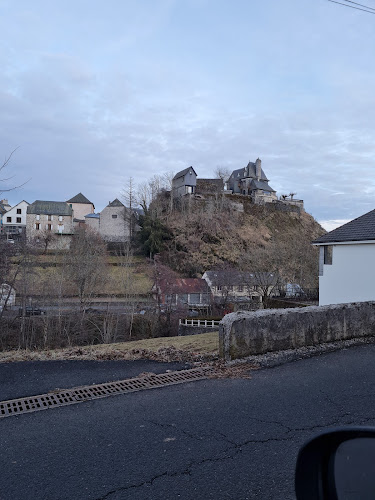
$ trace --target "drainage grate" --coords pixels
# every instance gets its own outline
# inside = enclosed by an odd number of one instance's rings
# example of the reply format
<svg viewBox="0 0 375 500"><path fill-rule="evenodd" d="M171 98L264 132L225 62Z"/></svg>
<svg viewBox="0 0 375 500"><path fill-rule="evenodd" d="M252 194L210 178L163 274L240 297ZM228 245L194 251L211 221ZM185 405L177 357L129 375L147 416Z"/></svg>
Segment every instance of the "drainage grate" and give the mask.
<svg viewBox="0 0 375 500"><path fill-rule="evenodd" d="M122 394L126 393L178 384L186 382L199 380L207 378L211 374L212 369L208 367L206 368L199 368L146 376L119 381L80 387L67 390L56 391L41 395L5 401L0 402L0 418L15 415L74 404L85 401L106 397L117 394Z"/></svg>

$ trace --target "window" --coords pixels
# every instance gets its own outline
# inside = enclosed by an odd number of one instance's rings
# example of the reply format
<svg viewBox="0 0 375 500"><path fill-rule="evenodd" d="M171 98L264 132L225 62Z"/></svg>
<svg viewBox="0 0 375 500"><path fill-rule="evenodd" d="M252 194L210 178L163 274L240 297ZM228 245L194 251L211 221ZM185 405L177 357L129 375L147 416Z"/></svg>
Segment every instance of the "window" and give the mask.
<svg viewBox="0 0 375 500"><path fill-rule="evenodd" d="M238 287L238 292L243 292L243 287L244 286L240 285Z"/></svg>
<svg viewBox="0 0 375 500"><path fill-rule="evenodd" d="M117 217L117 214L112 214L112 219L117 219L118 215Z"/></svg>
<svg viewBox="0 0 375 500"><path fill-rule="evenodd" d="M200 299L200 294L198 293L191 293L190 296L190 304L200 304L201 300Z"/></svg>
<svg viewBox="0 0 375 500"><path fill-rule="evenodd" d="M22 210L21 209L17 209L17 214L21 214L22 212Z"/></svg>
<svg viewBox="0 0 375 500"><path fill-rule="evenodd" d="M63 219L63 216L59 215L58 218L58 219L61 223Z"/></svg>
<svg viewBox="0 0 375 500"><path fill-rule="evenodd" d="M17 217L16 220L17 223L21 223L21 217Z"/></svg>
<svg viewBox="0 0 375 500"><path fill-rule="evenodd" d="M48 215L47 218L48 221L52 221L53 220L53 216L52 215Z"/></svg>
<svg viewBox="0 0 375 500"><path fill-rule="evenodd" d="M35 226L35 228L36 230L40 230L40 223L36 223Z"/></svg>
<svg viewBox="0 0 375 500"><path fill-rule="evenodd" d="M36 220L39 221L40 219L40 215L38 215L40 214L36 215Z"/></svg>
<svg viewBox="0 0 375 500"><path fill-rule="evenodd" d="M187 304L188 302L188 294L179 294L178 297L178 302L182 304Z"/></svg>
<svg viewBox="0 0 375 500"><path fill-rule="evenodd" d="M221 291L222 290L222 286L220 285L218 285L217 288L218 291Z"/></svg>
<svg viewBox="0 0 375 500"><path fill-rule="evenodd" d="M332 245L327 245L329 246L324 246L324 264L327 265L332 265Z"/></svg>
<svg viewBox="0 0 375 500"><path fill-rule="evenodd" d="M51 224L47 224L46 227L47 230L50 231L52 230L52 225Z"/></svg>
<svg viewBox="0 0 375 500"><path fill-rule="evenodd" d="M7 223L11 223L12 222L12 218L11 217L7 217Z"/></svg>

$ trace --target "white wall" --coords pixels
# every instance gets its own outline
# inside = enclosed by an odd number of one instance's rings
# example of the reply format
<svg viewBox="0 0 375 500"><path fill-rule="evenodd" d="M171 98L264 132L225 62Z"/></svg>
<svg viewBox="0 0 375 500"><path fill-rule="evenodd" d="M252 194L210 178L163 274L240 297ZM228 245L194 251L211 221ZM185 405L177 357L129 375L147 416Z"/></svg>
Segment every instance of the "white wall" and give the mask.
<svg viewBox="0 0 375 500"><path fill-rule="evenodd" d="M26 226L26 214L27 208L29 204L27 202L23 201L22 201L10 209L4 214L3 218L3 222L4 226L8 225L17 226ZM21 214L17 214L17 209L21 210ZM11 222L7 222L9 216L11 218ZM19 217L21 220L20 222L16 222Z"/></svg>
<svg viewBox="0 0 375 500"><path fill-rule="evenodd" d="M323 275L319 277L319 305L337 304L344 303L368 301L375 301L375 242L370 243L346 244L333 245L332 260L332 265L323 265Z"/></svg>

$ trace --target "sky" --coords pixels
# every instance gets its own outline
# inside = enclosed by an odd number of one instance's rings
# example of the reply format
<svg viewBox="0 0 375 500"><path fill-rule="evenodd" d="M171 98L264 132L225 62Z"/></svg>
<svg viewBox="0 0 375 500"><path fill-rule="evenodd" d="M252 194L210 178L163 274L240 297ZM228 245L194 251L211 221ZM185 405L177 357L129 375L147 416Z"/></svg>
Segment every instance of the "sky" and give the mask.
<svg viewBox="0 0 375 500"><path fill-rule="evenodd" d="M324 0L99 0L0 0L0 159L5 159L15 149L10 162L0 173L0 189L23 186L0 195L13 205L24 199L30 203L38 199L64 201L81 192L100 210L121 193L131 177L140 184L157 174L176 172L192 165L200 178L212 178L218 166L233 170L259 158L272 187L280 195L292 192L305 201L305 209L329 229L375 208L375 91L375 72L373 66L375 47L375 16ZM375 8L375 0L363 0L366 5Z"/></svg>

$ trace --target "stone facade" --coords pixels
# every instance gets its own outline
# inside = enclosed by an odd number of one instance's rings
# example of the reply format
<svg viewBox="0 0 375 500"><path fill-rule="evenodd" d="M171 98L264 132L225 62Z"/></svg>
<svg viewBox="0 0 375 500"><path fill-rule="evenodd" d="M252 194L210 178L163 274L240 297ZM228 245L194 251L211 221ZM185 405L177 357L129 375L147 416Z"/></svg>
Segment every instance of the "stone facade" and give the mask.
<svg viewBox="0 0 375 500"><path fill-rule="evenodd" d="M130 238L129 223L127 219L128 213L128 209L117 198L111 202L104 208L100 214L99 223L99 233L104 240L108 242L120 243L129 241ZM95 221L93 224L97 224ZM91 226L91 219L90 224Z"/></svg>
<svg viewBox="0 0 375 500"><path fill-rule="evenodd" d="M100 214L96 214L92 213L93 214L87 214L85 217L85 225L89 227L95 231L99 233L100 221Z"/></svg>
<svg viewBox="0 0 375 500"><path fill-rule="evenodd" d="M41 240L45 233L50 233L54 235L65 236L73 234L73 209L65 202L46 201L38 200L28 206L26 218L26 236L29 241L35 240L36 241ZM58 247L66 247L66 243L62 244L60 237ZM54 244L57 245L57 238Z"/></svg>

